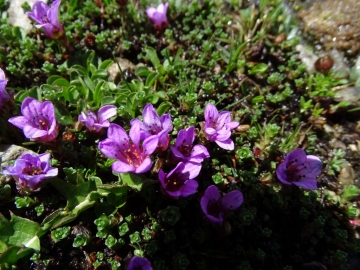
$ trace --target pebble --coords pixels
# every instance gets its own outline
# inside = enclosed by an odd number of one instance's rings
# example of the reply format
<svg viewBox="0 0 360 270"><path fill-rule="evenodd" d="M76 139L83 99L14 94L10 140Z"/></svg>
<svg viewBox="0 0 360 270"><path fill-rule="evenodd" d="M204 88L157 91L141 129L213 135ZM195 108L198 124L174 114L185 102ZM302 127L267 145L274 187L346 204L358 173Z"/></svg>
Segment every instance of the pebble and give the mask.
<svg viewBox="0 0 360 270"><path fill-rule="evenodd" d="M356 175L354 170L349 162L344 162L341 166L340 172L338 177L338 181L342 184L345 185L351 185L355 184Z"/></svg>
<svg viewBox="0 0 360 270"><path fill-rule="evenodd" d="M135 71L136 68L140 66L144 66L144 64L140 63L136 65L135 65L130 61L127 59L118 57L116 59L118 63L115 62L115 63L110 66L108 70L109 78L110 81L115 81L119 79L121 74L120 73L120 72L119 65L123 73L128 70L131 71Z"/></svg>
<svg viewBox="0 0 360 270"><path fill-rule="evenodd" d="M360 87L349 87L347 88L341 89L336 92L338 98L342 100L348 101L350 106L360 106Z"/></svg>

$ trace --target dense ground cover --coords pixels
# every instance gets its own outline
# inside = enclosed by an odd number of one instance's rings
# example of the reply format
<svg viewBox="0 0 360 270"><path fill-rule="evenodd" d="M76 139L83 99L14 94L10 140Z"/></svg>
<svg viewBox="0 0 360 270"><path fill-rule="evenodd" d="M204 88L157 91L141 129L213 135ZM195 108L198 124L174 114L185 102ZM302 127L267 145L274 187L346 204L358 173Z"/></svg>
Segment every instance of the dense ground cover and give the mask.
<svg viewBox="0 0 360 270"><path fill-rule="evenodd" d="M250 4L237 1L169 1L167 11L161 16L145 10L160 4L148 1L80 1L52 2L55 11L40 18L45 23L53 22L59 13L57 28L35 28L27 35L21 28L10 26L6 13L7 1L1 2L0 68L5 72L1 86L7 87L2 94L0 141L1 146L17 144L34 152L3 165L0 192L1 211L0 224L0 263L3 269L135 269L129 262L135 257L146 257L154 269L323 269L354 269L360 248L356 230L359 192L355 184L345 185L337 180L341 164L347 161L356 169L359 165L359 151L337 149L329 143L334 136L324 130L325 123L341 126L342 142L347 145L356 144L358 138L356 108L338 99L335 89L354 83L359 75L353 74L352 80L325 67L310 75L294 47L300 42L297 22L285 12L280 1L265 0ZM36 22L37 14L29 14ZM26 12L32 9L24 5Z"/></svg>

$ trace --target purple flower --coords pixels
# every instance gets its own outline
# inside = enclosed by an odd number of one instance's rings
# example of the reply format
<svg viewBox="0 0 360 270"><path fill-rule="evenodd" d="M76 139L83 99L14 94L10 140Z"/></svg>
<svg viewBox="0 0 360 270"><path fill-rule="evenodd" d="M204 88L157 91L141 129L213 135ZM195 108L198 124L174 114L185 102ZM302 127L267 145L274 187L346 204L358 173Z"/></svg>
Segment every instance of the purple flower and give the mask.
<svg viewBox="0 0 360 270"><path fill-rule="evenodd" d="M0 112L2 108L4 103L8 100L10 99L10 97L8 93L5 88L7 83L7 80L6 80L4 71L0 68Z"/></svg>
<svg viewBox="0 0 360 270"><path fill-rule="evenodd" d="M195 139L195 131L194 133L195 128L192 126L187 129L183 129L179 131L176 141L174 146L171 146L171 149L174 156L182 161L186 162L201 163L205 158L209 158L210 156L205 146L201 145L195 145L193 148L192 145Z"/></svg>
<svg viewBox="0 0 360 270"><path fill-rule="evenodd" d="M112 165L112 170L119 173L133 172L138 173L148 172L151 169L152 163L150 156L156 149L158 142L158 136L151 136L145 139L140 146L140 123L136 123L130 128L129 137L123 128L116 124L111 123L107 132L108 138L100 142L99 143L99 148L102 153L109 158L117 159Z"/></svg>
<svg viewBox="0 0 360 270"><path fill-rule="evenodd" d="M24 135L28 138L34 141L38 141L45 142L50 141L56 138L58 134L58 126L56 122L55 116L55 112L53 103L49 101L42 102L30 97L28 97L23 100L21 107L21 111L24 116L11 117L8 121L17 127L23 129Z"/></svg>
<svg viewBox="0 0 360 270"><path fill-rule="evenodd" d="M164 114L160 117L154 108L152 104L147 104L144 109L142 114L143 118L143 122L137 119L131 120L131 126L138 122L140 125L140 139L143 140L153 135L157 135L158 139L158 147L161 151L165 151L168 147L170 140L170 136L167 134L172 130L173 126L171 124L171 116L168 114Z"/></svg>
<svg viewBox="0 0 360 270"><path fill-rule="evenodd" d="M26 187L32 190L35 190L39 188L40 182L46 178L53 177L58 175L58 169L50 166L49 159L50 161L50 154L48 153L38 155L26 154L23 155L15 161L14 165L5 167L1 173L4 175L8 175L13 177L21 186Z"/></svg>
<svg viewBox="0 0 360 270"><path fill-rule="evenodd" d="M64 34L64 27L60 24L58 16L58 12L61 1L59 0L55 0L50 7L45 3L41 1L36 1L33 7L31 12L25 12L29 17L40 24L34 26L38 28L42 28L47 36L53 39L57 39L61 38Z"/></svg>
<svg viewBox="0 0 360 270"><path fill-rule="evenodd" d="M168 23L166 15L169 3L165 3L165 5L161 3L156 9L153 7L148 8L146 9L146 13L149 19L154 23L154 27L159 30L164 29L168 26Z"/></svg>
<svg viewBox="0 0 360 270"><path fill-rule="evenodd" d="M205 125L204 130L207 137L210 141L215 141L218 145L220 147L227 150L234 150L234 144L230 137L231 135L231 130L235 129L240 123L236 121L231 121L231 116L229 111L223 111L219 114L217 109L214 105L209 103L206 107L204 113L205 121Z"/></svg>
<svg viewBox="0 0 360 270"><path fill-rule="evenodd" d="M185 197L195 193L198 186L198 182L192 179L199 175L201 169L201 165L189 162L188 163L180 162L175 168L167 174L164 173L162 169L160 169L159 174L159 179L164 190L170 195L174 197Z"/></svg>
<svg viewBox="0 0 360 270"><path fill-rule="evenodd" d="M78 120L86 125L87 128L91 131L95 132L99 132L102 128L107 127L109 127L110 123L108 119L116 115L116 106L110 105L106 105L102 107L101 107L98 112L97 116L93 111L89 110L85 112L82 112L80 116L79 114Z"/></svg>
<svg viewBox="0 0 360 270"><path fill-rule="evenodd" d="M306 155L305 151L299 148L290 152L286 157L284 162L280 164L276 170L276 174L278 178L282 183L287 185L294 184L300 187L311 190L317 189L317 180L315 179L321 172L322 164L321 160L317 157L312 155Z"/></svg>
<svg viewBox="0 0 360 270"><path fill-rule="evenodd" d="M128 267L128 270L152 270L151 264L147 259L142 257L134 256L131 260Z"/></svg>
<svg viewBox="0 0 360 270"><path fill-rule="evenodd" d="M215 185L210 185L206 190L201 200L200 204L203 211L209 220L214 223L222 224L224 217L228 211L237 209L241 205L243 201L243 196L241 192L237 190L232 191L222 197L221 196L219 190Z"/></svg>

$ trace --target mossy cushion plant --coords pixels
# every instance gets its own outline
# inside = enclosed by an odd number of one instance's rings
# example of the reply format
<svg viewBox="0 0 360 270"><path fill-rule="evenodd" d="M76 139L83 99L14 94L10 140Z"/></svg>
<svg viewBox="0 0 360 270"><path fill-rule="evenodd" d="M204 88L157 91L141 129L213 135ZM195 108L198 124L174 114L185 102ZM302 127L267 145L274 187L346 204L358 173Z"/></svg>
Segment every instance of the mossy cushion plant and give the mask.
<svg viewBox="0 0 360 270"><path fill-rule="evenodd" d="M16 144L32 151L6 160L1 169L0 199L2 204L0 219L0 268L38 269L59 267L65 269L305 269L316 265L333 269L350 269L348 262L359 257L360 243L356 236L359 214L356 203L360 190L354 185L342 186L335 181L341 165L347 158L355 166L356 156L329 147L329 139L322 131L325 116L329 122L338 120L333 115L337 109L347 110L347 104L338 101L332 88L346 84L348 79L339 79L331 73L308 75L295 50L300 38L293 35L297 30L297 22L285 13L279 0L263 0L255 5L246 6L236 1L171 1L167 2L107 0L55 1L47 3L36 2L32 8L27 5L22 6L34 23L34 29L28 33L9 24L4 1L0 29L0 145ZM108 69L116 73L109 76Z"/></svg>

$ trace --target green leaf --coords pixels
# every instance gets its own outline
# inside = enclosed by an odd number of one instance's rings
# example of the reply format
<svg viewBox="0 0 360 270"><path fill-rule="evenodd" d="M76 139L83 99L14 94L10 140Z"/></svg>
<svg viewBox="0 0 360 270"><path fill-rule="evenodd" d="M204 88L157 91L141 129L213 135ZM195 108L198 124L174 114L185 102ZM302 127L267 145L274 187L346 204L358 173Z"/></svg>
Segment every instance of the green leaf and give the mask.
<svg viewBox="0 0 360 270"><path fill-rule="evenodd" d="M128 186L138 191L140 191L144 183L148 181L146 177L142 175L130 173L120 173L122 174L118 174L119 179L121 180L123 184Z"/></svg>
<svg viewBox="0 0 360 270"><path fill-rule="evenodd" d="M46 83L50 85L52 85L54 81L59 80L57 79L63 78L61 76L57 75L52 75L54 76L50 76L47 80Z"/></svg>
<svg viewBox="0 0 360 270"><path fill-rule="evenodd" d="M106 79L104 78L108 77L108 72L105 70L96 70L93 74L92 72L91 80L95 81L97 79Z"/></svg>
<svg viewBox="0 0 360 270"><path fill-rule="evenodd" d="M63 78L59 76L60 78L57 79L52 82L52 83L50 84L64 87L68 87L70 86L70 82L64 78Z"/></svg>
<svg viewBox="0 0 360 270"><path fill-rule="evenodd" d="M351 199L359 194L359 190L356 186L352 185L349 185L344 187L343 192L342 199L346 201L350 200Z"/></svg>
<svg viewBox="0 0 360 270"><path fill-rule="evenodd" d="M0 266L4 264L15 264L17 260L22 258L30 254L34 251L32 248L27 248L23 246L11 246L2 253L0 255Z"/></svg>
<svg viewBox="0 0 360 270"><path fill-rule="evenodd" d="M149 74L154 73L148 69L149 68L145 66L142 66L138 67L135 71L135 75L141 77L147 77Z"/></svg>
<svg viewBox="0 0 360 270"><path fill-rule="evenodd" d="M50 180L50 181L55 187L67 200L66 210L71 211L75 214L86 209L95 203L90 200L91 193L96 191L97 189L95 181L91 179L87 181L77 185L76 186L65 182L59 179L55 178Z"/></svg>
<svg viewBox="0 0 360 270"><path fill-rule="evenodd" d="M55 109L55 114L57 122L63 125L70 125L73 123L71 114L70 113L67 109L61 102L57 101L53 101Z"/></svg>
<svg viewBox="0 0 360 270"><path fill-rule="evenodd" d="M147 47L145 48L146 56L151 62L158 72L163 75L165 72L164 68L161 64L159 59L157 55L157 53L155 49L151 47Z"/></svg>
<svg viewBox="0 0 360 270"><path fill-rule="evenodd" d="M112 104L116 103L115 102L114 97L110 96L106 96L102 98L101 101L101 106Z"/></svg>
<svg viewBox="0 0 360 270"><path fill-rule="evenodd" d="M259 63L252 67L250 67L249 74L251 75L258 74L262 74L266 72L268 68L268 65L264 63Z"/></svg>
<svg viewBox="0 0 360 270"><path fill-rule="evenodd" d="M79 65L74 65L69 69L71 73L72 72L75 72L79 74L79 75L86 76L88 74L86 69L83 66Z"/></svg>
<svg viewBox="0 0 360 270"><path fill-rule="evenodd" d="M96 107L99 107L100 104L103 96L103 91L102 86L103 86L105 82L104 81L100 81L96 86L94 91L94 95L93 99L96 105Z"/></svg>
<svg viewBox="0 0 360 270"><path fill-rule="evenodd" d="M40 249L40 243L39 239L37 235L40 229L40 225L38 223L31 221L27 219L16 216L10 211L11 217L10 222L0 213L0 240L3 244L1 245L3 248L5 243L8 246L23 246L34 249L34 250L39 251ZM0 250L1 253L5 250Z"/></svg>
<svg viewBox="0 0 360 270"><path fill-rule="evenodd" d="M106 60L102 62L99 66L99 70L107 70L114 62L111 60Z"/></svg>
<svg viewBox="0 0 360 270"><path fill-rule="evenodd" d="M42 229L46 230L50 228L54 229L74 220L82 211L84 211L93 205L97 196L93 196L97 191L95 180L91 179L85 182L78 183L76 186L56 178L54 178L49 181L67 200L67 204L65 209L60 209L56 211L49 216L45 218L42 224L43 225Z"/></svg>
<svg viewBox="0 0 360 270"><path fill-rule="evenodd" d="M151 73L147 76L146 80L145 85L149 87L153 85L157 79L161 76L159 73Z"/></svg>

